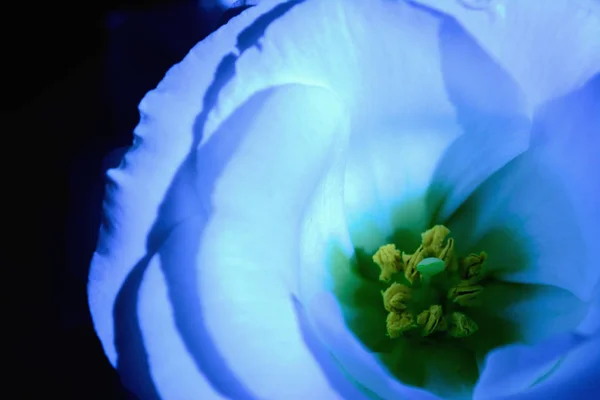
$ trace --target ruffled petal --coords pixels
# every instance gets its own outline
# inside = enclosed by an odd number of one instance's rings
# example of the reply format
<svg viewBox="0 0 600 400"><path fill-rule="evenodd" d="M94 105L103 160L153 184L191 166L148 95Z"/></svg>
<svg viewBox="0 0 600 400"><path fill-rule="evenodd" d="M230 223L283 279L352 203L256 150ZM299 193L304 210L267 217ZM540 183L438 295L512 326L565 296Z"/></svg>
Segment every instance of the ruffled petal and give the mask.
<svg viewBox="0 0 600 400"><path fill-rule="evenodd" d="M165 306L158 308L156 318L166 323L164 332L152 332L158 328L152 314L138 318L138 311L151 312L154 307L135 309L140 296L148 291L144 277L154 256L172 229L196 215L204 217L205 231L225 229L225 233L205 236L221 241L234 231L223 226L224 220L243 229L239 234L249 240L259 239L273 254L292 258L275 265L282 275L252 276L267 287L272 284L272 290L251 289L258 293L253 304L262 303L256 310L264 314L252 316L232 312L237 318L223 322L223 309L234 304L221 301L224 287L212 280L216 276L200 277L201 284L215 290L202 289L202 307L209 310L210 332L222 340L215 343L213 352L235 360L230 376L244 383L249 380L251 388L240 386L241 393L256 392L260 397L293 398L307 391L320 393L324 398L336 397L319 367L302 343L290 297L293 273L293 241L285 249L276 247L295 232L284 220L274 221L275 214L296 220L302 216L301 199L309 195L317 173L328 160L324 152L333 146L334 121L340 118L340 107L336 97L306 96L278 97L282 107L271 105L269 112L282 117L274 120L263 113L259 123L251 113L259 111L265 96L248 104L243 120L227 124L230 142L219 139L204 141L199 155L191 151L207 134L203 123L213 106L222 83L231 77L236 50L233 46L229 55L223 53L248 24L258 30L280 16L280 12L254 24L250 23L270 8L257 8L243 15L196 47L181 64L174 67L157 89L146 96L140 106L143 120L136 129L135 142L119 169L108 172L112 182L107 195L105 213L107 217L92 264L89 281L89 300L94 323L110 361L118 369L126 384L144 398L171 397L172 383L165 383L166 376L174 371L172 365L160 368L165 349L147 348L144 343L159 346L156 335L165 340L184 358L182 342L198 370L206 377L216 391L226 396L237 389L219 384L214 371L204 370L198 359L203 353L189 350L197 340L185 314L200 303L193 303L195 291L185 291L175 296L179 283L190 280L181 270L193 273L193 259L178 268L163 268L173 311L175 329L166 329L174 322L168 320ZM236 171L251 171L257 165L263 174L277 175L278 182L270 182L255 173L254 180L238 181L219 180L217 164L223 167L232 157L233 147L240 145L231 135L243 136L252 128L272 137L249 140L254 148ZM206 245L203 241L200 266L210 259L211 268L217 261L230 262L228 255L213 253L218 244ZM262 259L251 264L251 257L244 255L243 264L256 268L269 256L249 248L237 248ZM240 335L233 330L221 331L226 323L237 324L250 344L240 353ZM240 223L234 215L243 210L255 218L256 228ZM255 234L276 224L285 234L274 237ZM242 297L232 299L236 307L250 304L252 295L237 291ZM216 181L230 188L216 194L211 192ZM272 208L253 196L258 192L272 206L279 201L279 205ZM223 207L215 206L211 195L220 196ZM265 322L260 317L272 316L271 312L276 312L278 318ZM311 120L312 104L319 107L316 118ZM271 367L265 370L252 365L252 360ZM273 350L283 344L289 351L281 353ZM227 214L225 204L239 208ZM171 341L159 335L181 335ZM195 373L187 371L186 382L190 382ZM249 349L255 349L257 356L249 358ZM270 361L262 356L269 353L275 357ZM281 382L286 380L294 384L282 387ZM267 374L262 379L256 379L259 372ZM287 160L291 170L282 168ZM294 121L295 126L286 125L286 121ZM256 213L256 205L261 206L261 213ZM223 268L220 272L237 272ZM258 331L259 338L250 339ZM200 382L196 388L207 386ZM239 194L232 203L234 193ZM265 223L270 216L271 225Z"/></svg>
<svg viewBox="0 0 600 400"><path fill-rule="evenodd" d="M165 399L177 399L182 389L170 380L177 368L195 368L179 372L184 387L204 393L210 383L215 391L228 398L304 398L309 394L318 393L320 398L337 398L336 392L304 343L292 296L297 287L298 237L304 209L324 170L334 157L342 157L347 129L343 122L343 112L335 96L322 89L291 86L257 94L227 120L193 158L197 163L192 170L198 173L175 181L168 193L188 190L201 207L194 218L186 218L172 229L167 241L158 248L158 262L151 252L133 267L115 301L114 326L119 372L138 394L148 397L151 385ZM172 218L169 199L168 195L159 212L158 220ZM159 263L162 274L150 272ZM200 373L208 380L193 381ZM169 351L173 351L171 362L165 362ZM102 290L102 282L94 281L98 290ZM138 302L137 310L125 312ZM151 377L143 376L147 368Z"/></svg>
<svg viewBox="0 0 600 400"><path fill-rule="evenodd" d="M412 0L413 2L424 5L443 12L457 19L490 54L514 77L524 90L532 107L551 99L562 96L578 88L600 70L600 16L600 7L595 0L560 0L549 2L542 0L511 2L498 0L478 2L467 0ZM472 3L485 3L482 7L468 6Z"/></svg>
<svg viewBox="0 0 600 400"><path fill-rule="evenodd" d="M202 104L202 95L215 85L215 77L224 56L235 50L236 36L265 11L255 7L197 45L181 63L172 67L157 88L146 95L139 106L141 119L136 129L132 147L118 168L109 171L104 206L104 220L101 227L98 245L91 263L88 288L89 305L95 328L110 362L116 366L117 362L113 316L115 301L130 272L139 261L156 250L172 226L201 211L194 186L182 184L174 185L178 190L169 192L169 206L160 221L155 221L161 204L174 179L181 183L194 174L194 165L189 162L182 166L194 142L196 116L203 112L208 114L215 96L206 95L206 104Z"/></svg>

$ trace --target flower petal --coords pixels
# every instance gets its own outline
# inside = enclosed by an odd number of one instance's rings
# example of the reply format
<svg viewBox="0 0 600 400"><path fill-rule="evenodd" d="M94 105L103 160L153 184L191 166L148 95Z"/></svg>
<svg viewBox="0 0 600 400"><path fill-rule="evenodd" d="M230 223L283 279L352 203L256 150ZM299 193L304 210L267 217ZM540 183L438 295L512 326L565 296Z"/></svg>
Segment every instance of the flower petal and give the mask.
<svg viewBox="0 0 600 400"><path fill-rule="evenodd" d="M482 293L482 306L470 309L468 313L477 323L479 327L477 334L465 339L476 355L480 364L488 352L499 346L509 343L517 343L534 344L548 339L556 335L569 333L575 330L587 312L587 305L567 290L550 286L517 284L504 282L488 282Z"/></svg>
<svg viewBox="0 0 600 400"><path fill-rule="evenodd" d="M494 350L486 357L483 371L474 393L474 398L478 400L491 399L511 395L517 395L531 388L546 375L551 374L566 353L581 345L583 338L572 334L565 334L557 336L534 345L515 344Z"/></svg>
<svg viewBox="0 0 600 400"><path fill-rule="evenodd" d="M357 132L351 139L351 147L346 180L346 205L353 244L368 253L374 251L393 236L397 243L410 243L409 236L416 237L436 220L444 220L466 199L479 184L528 148L530 123L520 90L513 80L452 20L446 18L441 22L432 19L429 23L438 27L437 37L413 34L409 24L404 25L405 33L395 41L405 49L415 48L410 54L418 51L423 59L398 61L405 69L406 84L398 94L397 99L410 99L416 104L423 104L437 94L434 90L421 89L423 80L432 87L438 84L454 110L434 105L413 112L413 116L407 116L399 109L396 116L384 118L368 127L365 133ZM442 79L426 70L406 68L414 62L423 62L427 56L429 65L438 65ZM427 45L432 41L438 42L435 49ZM411 38L404 43L402 37Z"/></svg>
<svg viewBox="0 0 600 400"><path fill-rule="evenodd" d="M499 0L488 1L487 7L477 8L465 6L470 1L444 0L411 0L415 2L436 9L456 18L473 36L517 81L523 88L532 107L553 98L561 96L579 87L600 70L600 17L600 7L595 0L560 0L549 2L542 0L531 0L519 2L511 2Z"/></svg>
<svg viewBox="0 0 600 400"><path fill-rule="evenodd" d="M420 191L426 187L420 176L426 177L438 151L458 133L453 120L451 103L446 99L443 79L439 66L439 53L437 46L438 18L401 2L378 1L369 3L353 0L308 1L290 10L288 15L270 26L259 44L244 51L237 64L237 74L224 89L219 109L208 122L208 131L237 107L236 101L268 85L301 82L328 87L336 93L352 114L353 145L356 149L349 159L348 204L350 217L356 218L377 208L380 196L372 191L374 182L386 199L394 197L406 187L406 175L400 174L392 180L390 174L376 177L361 172L370 164L374 164L373 170L389 170L389 163L403 160L417 162L423 171L419 176ZM427 135L428 155L425 160L418 152L424 151L418 141L405 137L396 138L400 130L410 131L414 135ZM407 145L414 146L400 154L398 150ZM426 110L436 110L433 118Z"/></svg>
<svg viewBox="0 0 600 400"><path fill-rule="evenodd" d="M148 370L159 380L165 376L155 360L149 367L147 359L156 360L165 351L149 355L140 337L156 328L152 314L138 321L135 307L149 262L173 227L194 215L209 216L212 205L208 186L196 187L216 179L215 161L226 162L228 154L210 152L197 163L193 152L189 154L203 133L201 121L214 105L220 84L225 80L234 55L236 35L268 8L256 8L245 13L195 48L182 63L174 67L157 89L146 96L141 105L142 121L136 129L134 148L128 153L120 169L108 173L120 187L109 187L105 212L109 219L104 225L99 245L91 267L89 287L90 306L96 329L111 363L117 367L127 385L133 387L145 398L155 398L158 391L171 390L172 386L159 383L156 388ZM304 120L295 127L303 130L295 136L289 126L278 126L297 140L280 143L285 147L275 146L274 141L288 137L280 135L259 150L259 159L265 151L274 161L269 163L268 156L261 159L262 167L276 165L287 158L277 151L287 151L295 155L292 168L307 174L320 166L315 158L325 162L319 145L332 138L321 129L328 129L327 124L311 129L311 124ZM274 307L290 313L276 323L288 336L290 352L286 355L301 363L305 374L300 376L294 370L294 383L305 383L302 389L320 391L324 398L335 397L311 356L303 347L294 321L290 299L280 306L273 298ZM319 124L338 118L336 102L319 101L310 96L298 104L294 101L283 102L287 108L274 108L271 112L280 112L283 119L303 112L302 105L319 104L322 118L317 118ZM193 330L182 328L188 318L182 317L181 310L185 308L188 294L172 297L176 327L187 349L194 344ZM255 381L253 372L246 369L241 375L243 381L250 372L252 384L260 386L258 392L298 389L294 385L282 389L277 381ZM296 181L290 176L287 185L296 184L304 190L311 187L307 182ZM254 181L254 187L246 182L242 189L257 191L265 182ZM291 376L293 366L286 365L275 372ZM178 278L166 276L170 293L176 292L172 285ZM266 346L266 337L261 337L256 347ZM196 355L191 353L197 368L202 369ZM200 370L210 379L216 376L209 371ZM165 316L165 308L159 310L158 320ZM280 295L285 292L281 284L275 291ZM278 195L280 191L274 190L274 199L283 201ZM297 210L288 216L294 218L302 214ZM236 126L234 132L243 133L242 126ZM204 105L197 100L204 92ZM244 324L248 322L244 317L235 321ZM181 346L174 344L173 350L182 351ZM270 22L269 18L261 20L262 26ZM218 308L219 316L211 315L218 320L223 317ZM249 364L239 363L240 368L247 368ZM286 172L280 167L279 178ZM284 223L281 228L292 232ZM201 179L195 181L198 169ZM227 56L228 43L232 52ZM225 151L228 146L221 146L220 151Z"/></svg>
<svg viewBox="0 0 600 400"><path fill-rule="evenodd" d="M590 301L592 293L600 278L600 268L597 268L596 245L600 239L600 227L597 223L600 217L600 180L597 175L600 170L600 119L598 115L600 76L591 81L578 91L547 104L536 113L530 150L508 165L483 184L450 220L449 226L457 237L469 238L468 245L457 251L488 251L489 257L487 265L496 277L514 282L547 284L567 289L585 301ZM457 247L462 243L467 244L467 240L457 240Z"/></svg>
<svg viewBox="0 0 600 400"><path fill-rule="evenodd" d="M476 391L476 399L535 400L553 398L589 398L594 396L598 389L598 381L600 377L600 337L596 336L588 337L582 337L574 335L563 335L533 346L514 345L492 352L486 362L486 368Z"/></svg>
<svg viewBox="0 0 600 400"><path fill-rule="evenodd" d="M450 98L456 110L456 118L464 133L451 143L439 158L432 177L427 197L428 209L436 223L443 223L480 184L528 148L530 137L531 117L527 111L521 91L512 78L498 65L483 50L464 29L450 19L446 19L443 24L440 31L441 64Z"/></svg>
<svg viewBox="0 0 600 400"><path fill-rule="evenodd" d="M201 217L195 217L183 222L176 227L166 240L160 252L150 260L139 287L137 314L139 320L140 338L129 338L130 345L143 345L148 359L148 371L159 398L163 400L174 399L226 399L228 395L236 394L240 399L249 398L247 388L238 382L222 359L215 351L212 342L203 325L201 312L193 314L194 306L182 309L173 308L178 304L174 291L182 292L182 286L174 289L163 271L166 266L172 266L173 259L194 249L197 244L189 240L198 230L201 225ZM139 374L131 378L136 383L135 392L146 400L147 389L142 387ZM192 331L196 340L191 343L184 340L186 332Z"/></svg>
<svg viewBox="0 0 600 400"><path fill-rule="evenodd" d="M215 85L215 77L224 56L235 50L237 35L266 10L257 7L248 11L197 45L182 62L171 68L157 88L146 95L140 103L141 120L135 131L133 145L119 167L109 171L104 207L105 219L102 224L97 248L91 263L88 287L89 305L95 328L110 362L116 367L118 357L115 342L113 311L117 297L134 266L150 252L155 251L173 225L200 211L201 204L196 201L195 188L184 185L174 185L179 190L170 192L169 204L174 204L156 225L155 220L165 196L174 179L181 183L194 173L194 166L189 164L180 168L194 143L195 121L197 115L203 111L207 113L212 106L210 96L206 95L206 105L199 101L202 95ZM152 230L152 238L147 238Z"/></svg>
<svg viewBox="0 0 600 400"><path fill-rule="evenodd" d="M199 244L196 263L198 301L203 311L203 320L216 348L236 376L259 398L305 398L316 394L320 398L337 398L336 392L303 340L292 296L298 292L299 236L303 219L313 217L304 213L314 190L320 183L326 170L336 158L344 156L348 132L345 112L336 96L324 89L287 85L255 95L229 118L210 139L199 148L196 186L204 192L211 211L202 231L198 236Z"/></svg>
<svg viewBox="0 0 600 400"><path fill-rule="evenodd" d="M348 221L356 245L372 251L395 229L410 229L416 235L427 228L429 213L423 200L438 160L451 143L463 132L488 137L487 145L496 151L489 168L476 167L471 187L525 149L527 137L522 128L526 124L516 121L526 111L516 84L473 42L470 37L450 20L403 2L332 0L307 2L288 9L287 14L270 25L259 42L252 44L252 31L238 39L238 48L243 50L236 64L236 74L221 92L219 106L207 121L205 141L216 126L250 94L272 85L301 82L327 87L336 93L352 114L352 136L346 183ZM499 126L498 121L512 129L504 135L489 134L490 128ZM494 122L486 124L480 122L491 116L497 117ZM478 165L488 160L490 156L481 158ZM467 109L470 104L477 104L477 109ZM506 143L504 152L496 150Z"/></svg>
<svg viewBox="0 0 600 400"><path fill-rule="evenodd" d="M592 292L592 299L589 305L589 309L587 315L577 328L577 332L586 335L596 335L600 333L600 279Z"/></svg>
<svg viewBox="0 0 600 400"><path fill-rule="evenodd" d="M582 344L565 355L562 359L557 369L543 382L529 390L510 397L506 400L535 400L553 398L592 398L598 393L600 377L600 337L596 335L585 339ZM550 351L545 349L541 351Z"/></svg>

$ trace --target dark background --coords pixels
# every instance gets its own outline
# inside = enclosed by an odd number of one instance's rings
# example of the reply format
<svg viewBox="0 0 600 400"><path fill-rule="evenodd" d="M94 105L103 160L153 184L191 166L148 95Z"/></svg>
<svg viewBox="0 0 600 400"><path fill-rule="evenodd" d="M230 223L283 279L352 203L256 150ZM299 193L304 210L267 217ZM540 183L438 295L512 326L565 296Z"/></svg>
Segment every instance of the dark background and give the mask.
<svg viewBox="0 0 600 400"><path fill-rule="evenodd" d="M106 158L108 154L131 143L133 130L138 120L137 105L145 93L156 86L170 66L181 60L193 45L247 6L224 13L221 9L202 10L196 2L186 0L114 1L87 1L72 5L49 2L44 5L27 4L5 15L6 23L2 26L3 48L2 118L4 134L11 142L5 145L5 158L11 165L8 171L16 178L16 234L27 242L12 265L4 265L17 275L3 280L16 318L8 330L17 337L14 341L6 341L8 353L16 358L10 361L9 386L15 385L15 393L7 398L114 399L136 399L121 386L117 375L109 364L95 335L87 307L86 282L90 259L96 244L106 168L118 162L118 157Z"/></svg>

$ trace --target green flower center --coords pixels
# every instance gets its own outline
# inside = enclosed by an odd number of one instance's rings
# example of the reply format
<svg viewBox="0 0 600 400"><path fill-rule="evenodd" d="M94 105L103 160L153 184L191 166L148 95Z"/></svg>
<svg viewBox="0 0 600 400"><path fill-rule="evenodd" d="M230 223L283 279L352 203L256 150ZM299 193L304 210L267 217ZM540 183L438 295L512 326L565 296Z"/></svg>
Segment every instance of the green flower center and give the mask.
<svg viewBox="0 0 600 400"><path fill-rule="evenodd" d="M393 244L382 245L373 256L373 261L380 267L379 281L391 284L382 292L383 306L387 312L386 325L387 334L392 340L402 336L416 340L426 337L433 339L444 336L459 339L476 334L479 325L468 315L469 308L480 306L483 287L483 266L487 257L486 253L470 254L462 258L456 257L454 253L454 240L448 237L450 230L444 226L437 225L422 234L422 242L418 249L412 254L403 253Z"/></svg>

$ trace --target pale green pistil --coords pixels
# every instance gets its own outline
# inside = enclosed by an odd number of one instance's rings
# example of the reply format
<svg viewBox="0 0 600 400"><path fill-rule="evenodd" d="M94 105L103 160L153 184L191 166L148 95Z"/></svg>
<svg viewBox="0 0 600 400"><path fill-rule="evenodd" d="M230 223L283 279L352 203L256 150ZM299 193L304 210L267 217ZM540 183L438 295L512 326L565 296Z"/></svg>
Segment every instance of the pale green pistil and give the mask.
<svg viewBox="0 0 600 400"><path fill-rule="evenodd" d="M388 314L386 321L387 333L390 338L396 338L412 332L418 332L420 337L438 334L458 338L462 338L474 334L479 327L468 315L468 307L479 307L483 288L481 284L483 265L487 257L485 253L469 255L459 260L454 255L454 240L450 238L446 239L450 232L445 226L437 225L422 234L422 243L414 254L407 254L397 250L394 244L383 245L373 256L373 260L381 268L380 281L392 284L382 293L384 307ZM392 282L392 277L399 281Z"/></svg>

